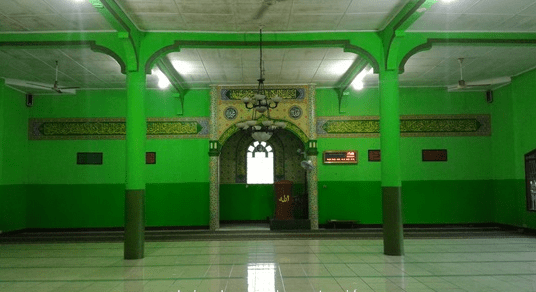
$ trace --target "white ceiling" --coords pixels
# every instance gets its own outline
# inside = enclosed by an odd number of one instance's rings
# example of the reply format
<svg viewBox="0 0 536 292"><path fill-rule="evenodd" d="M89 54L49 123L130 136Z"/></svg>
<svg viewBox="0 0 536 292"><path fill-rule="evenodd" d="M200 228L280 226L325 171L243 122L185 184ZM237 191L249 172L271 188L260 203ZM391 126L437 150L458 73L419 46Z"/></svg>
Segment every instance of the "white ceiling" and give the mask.
<svg viewBox="0 0 536 292"><path fill-rule="evenodd" d="M383 29L409 0L274 0L259 20L253 18L263 6L262 0L115 0L140 30L163 31L255 32L261 23L266 33L282 32L339 31L377 31ZM516 75L536 67L536 47L494 46L455 46L435 45L431 50L419 53L410 58L400 79L401 86L445 86L455 84L459 78L458 58L464 57L464 80L471 81ZM109 56L86 49L4 49L0 50L0 77L53 84L55 76L55 60L59 61L59 82L61 86L75 86L88 89L125 87L125 77L116 61ZM409 28L409 32L525 32L536 33L536 0L458 0L448 4L439 1ZM3 34L35 32L113 31L112 25L86 0L0 0L0 40ZM266 84L316 83L320 87L337 87L346 70L360 56L335 48L270 49L264 50ZM206 88L211 84L255 84L259 74L259 49L184 49L167 56L190 88ZM366 86L377 86L377 75L370 75L365 80ZM148 76L148 87L156 88L156 76ZM32 89L35 93L46 92Z"/></svg>

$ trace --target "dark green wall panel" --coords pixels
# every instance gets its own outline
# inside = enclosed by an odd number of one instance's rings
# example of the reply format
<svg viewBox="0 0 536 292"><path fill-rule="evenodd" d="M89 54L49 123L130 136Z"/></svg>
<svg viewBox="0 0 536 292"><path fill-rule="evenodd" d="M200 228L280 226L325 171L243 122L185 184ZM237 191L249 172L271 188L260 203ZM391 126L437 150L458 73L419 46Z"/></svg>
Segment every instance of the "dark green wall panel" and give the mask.
<svg viewBox="0 0 536 292"><path fill-rule="evenodd" d="M220 187L220 220L264 220L268 217L273 217L274 209L274 189L272 185L256 185L234 184L222 184Z"/></svg>
<svg viewBox="0 0 536 292"><path fill-rule="evenodd" d="M466 223L483 223L494 222L494 216L495 210L493 202L492 181L456 181L407 181L402 183L402 199L405 224L443 224ZM319 182L319 221L321 225L330 219L345 220L356 220L363 224L381 224L381 182Z"/></svg>
<svg viewBox="0 0 536 292"><path fill-rule="evenodd" d="M402 183L402 195L404 218L404 224L420 224L481 223L489 223L494 222L494 215L495 211L493 195L493 188L492 181L486 180L473 180L469 181L459 180L451 181L406 181Z"/></svg>
<svg viewBox="0 0 536 292"><path fill-rule="evenodd" d="M355 182L343 181L322 181L318 185L319 224L324 224L328 220L356 220L363 224L380 224L382 219L381 206L381 186L380 182L362 181Z"/></svg>
<svg viewBox="0 0 536 292"><path fill-rule="evenodd" d="M33 228L81 228L104 227L122 227L124 223L124 185L114 184L98 184L82 185L28 185L28 210L27 217L28 223L26 227ZM208 226L209 212L208 196L209 192L209 183L186 183L182 184L146 184L146 218L147 226Z"/></svg>
<svg viewBox="0 0 536 292"><path fill-rule="evenodd" d="M79 184L75 185L28 185L28 199L27 228L80 228L103 227L121 227L124 223L124 195L125 189L124 185L118 184L92 184L82 185Z"/></svg>
<svg viewBox="0 0 536 292"><path fill-rule="evenodd" d="M182 183L180 184L147 184L146 189L146 218L147 226L209 226L209 183Z"/></svg>
<svg viewBox="0 0 536 292"><path fill-rule="evenodd" d="M26 185L0 185L0 230L4 232L22 229L26 228Z"/></svg>
<svg viewBox="0 0 536 292"><path fill-rule="evenodd" d="M495 198L496 218L497 223L512 225L521 227L524 223L524 214L527 213L526 208L525 185L525 180L517 180L511 179L509 180L496 180L493 182L493 186ZM536 222L531 224L532 228L536 227Z"/></svg>

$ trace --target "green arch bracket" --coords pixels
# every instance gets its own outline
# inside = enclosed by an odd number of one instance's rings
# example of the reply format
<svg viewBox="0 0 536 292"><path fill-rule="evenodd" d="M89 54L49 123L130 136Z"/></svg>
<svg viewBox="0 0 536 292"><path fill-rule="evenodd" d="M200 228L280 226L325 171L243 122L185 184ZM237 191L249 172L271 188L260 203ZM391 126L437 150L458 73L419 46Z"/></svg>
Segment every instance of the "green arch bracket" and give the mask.
<svg viewBox="0 0 536 292"><path fill-rule="evenodd" d="M354 53L362 57L369 62L374 69L374 72L379 72L379 64L376 58L367 50L353 44L348 40L316 40L314 41L267 41L263 42L263 46L268 48L282 48L319 47L334 48L338 47L342 48L344 52L349 52ZM150 74L151 69L158 60L163 56L171 52L177 52L184 48L257 48L259 44L258 41L207 41L197 40L193 41L184 40L180 41L176 41L172 44L164 47L156 51L149 57L145 67L146 74Z"/></svg>

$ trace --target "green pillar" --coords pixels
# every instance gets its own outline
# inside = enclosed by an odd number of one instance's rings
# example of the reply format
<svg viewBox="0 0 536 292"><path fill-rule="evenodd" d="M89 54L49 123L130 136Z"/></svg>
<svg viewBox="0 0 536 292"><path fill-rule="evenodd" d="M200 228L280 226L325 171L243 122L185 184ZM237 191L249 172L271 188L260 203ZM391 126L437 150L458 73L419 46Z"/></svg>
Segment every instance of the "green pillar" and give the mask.
<svg viewBox="0 0 536 292"><path fill-rule="evenodd" d="M144 257L145 206L145 178L144 174L145 166L146 123L145 110L145 100L146 76L143 71L127 72L127 104L126 127L126 181L125 204L125 226L124 259L140 259Z"/></svg>
<svg viewBox="0 0 536 292"><path fill-rule="evenodd" d="M383 226L384 253L387 255L394 255L399 256L404 254L403 241L403 228L401 202L401 177L400 154L400 126L398 72L394 70L385 70L380 73L380 127L381 161L382 201Z"/></svg>
<svg viewBox="0 0 536 292"><path fill-rule="evenodd" d="M0 183L2 183L4 178L3 177L3 171L4 163L3 159L4 155L4 148L6 144L7 143L4 143L5 128L4 115L5 108L4 103L6 98L5 93L5 79L1 78L0 79Z"/></svg>

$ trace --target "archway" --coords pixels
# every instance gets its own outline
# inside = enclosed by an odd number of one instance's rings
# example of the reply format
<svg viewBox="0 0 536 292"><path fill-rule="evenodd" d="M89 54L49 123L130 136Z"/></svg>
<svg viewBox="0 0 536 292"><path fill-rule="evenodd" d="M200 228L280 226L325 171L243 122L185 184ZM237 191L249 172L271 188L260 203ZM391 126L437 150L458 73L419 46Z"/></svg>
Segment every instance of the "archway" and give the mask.
<svg viewBox="0 0 536 292"><path fill-rule="evenodd" d="M222 146L220 157L220 168L219 175L220 179L219 190L220 222L224 224L235 223L251 223L268 222L267 219L273 217L275 205L273 184L247 184L247 177L248 173L247 156L248 150L254 142L253 137L242 131L234 133ZM277 132L266 142L273 154L273 181L288 180L294 182L293 193L296 204L294 216L300 219L307 219L306 172L300 165L304 155L298 153L297 149L304 150L305 145L292 131L282 130Z"/></svg>

